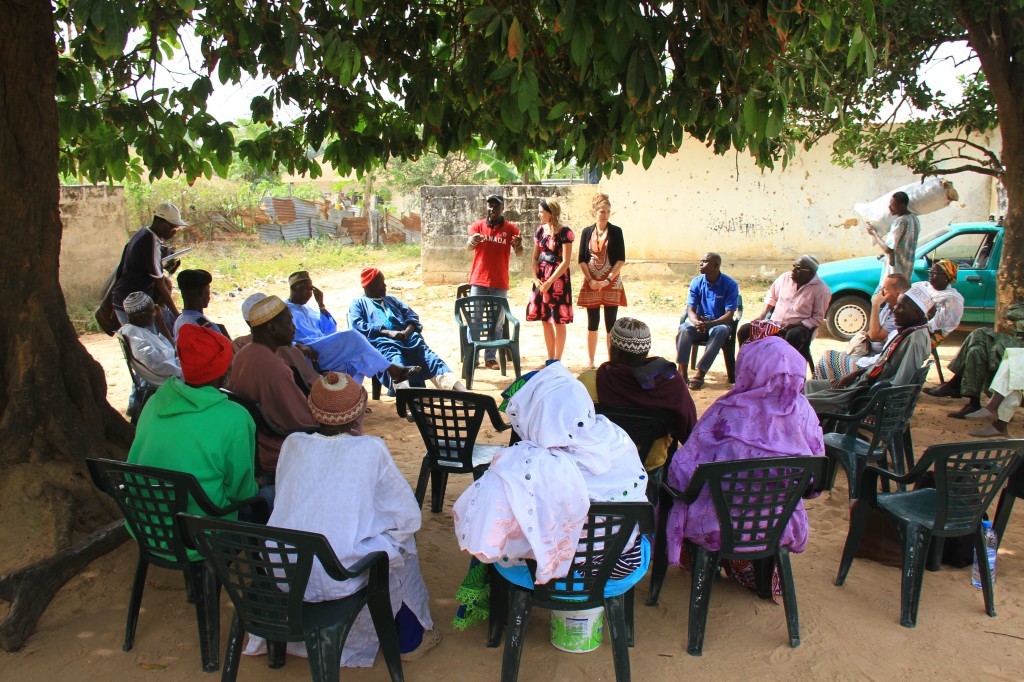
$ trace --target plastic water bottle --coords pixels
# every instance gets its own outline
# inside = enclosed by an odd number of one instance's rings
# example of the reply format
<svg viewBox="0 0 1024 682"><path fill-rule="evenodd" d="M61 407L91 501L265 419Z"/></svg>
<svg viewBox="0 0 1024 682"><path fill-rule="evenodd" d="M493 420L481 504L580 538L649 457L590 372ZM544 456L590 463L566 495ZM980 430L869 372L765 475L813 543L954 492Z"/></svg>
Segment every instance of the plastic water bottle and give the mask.
<svg viewBox="0 0 1024 682"><path fill-rule="evenodd" d="M982 531L989 567L992 577L993 584L995 583L996 573L997 538L990 521L984 520L982 523ZM977 588L982 588L982 580L979 567L977 552L975 552L974 561L972 571L972 585Z"/></svg>

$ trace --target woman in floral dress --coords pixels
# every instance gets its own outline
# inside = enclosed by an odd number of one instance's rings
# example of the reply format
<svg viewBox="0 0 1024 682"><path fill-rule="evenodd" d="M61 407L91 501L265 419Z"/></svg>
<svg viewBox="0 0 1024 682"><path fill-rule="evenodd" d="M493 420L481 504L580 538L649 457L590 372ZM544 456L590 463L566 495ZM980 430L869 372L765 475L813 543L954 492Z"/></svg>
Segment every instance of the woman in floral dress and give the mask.
<svg viewBox="0 0 1024 682"><path fill-rule="evenodd" d="M555 199L541 199L539 213L542 224L535 230L533 260L535 277L527 308L526 321L541 321L544 325L544 337L549 360L560 360L565 345L566 331L565 325L573 321L572 295L569 269L574 234L570 228L559 223L561 208Z"/></svg>

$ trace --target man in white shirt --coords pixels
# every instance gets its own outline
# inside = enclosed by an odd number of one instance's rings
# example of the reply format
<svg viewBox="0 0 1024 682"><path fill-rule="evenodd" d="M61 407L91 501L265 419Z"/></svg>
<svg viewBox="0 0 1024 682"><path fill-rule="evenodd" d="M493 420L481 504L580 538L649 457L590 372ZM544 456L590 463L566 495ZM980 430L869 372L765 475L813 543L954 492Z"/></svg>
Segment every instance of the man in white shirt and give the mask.
<svg viewBox="0 0 1024 682"><path fill-rule="evenodd" d="M183 377L174 345L163 335L155 331L154 324L156 309L152 298L143 292L134 292L124 299L123 307L128 316L128 323L119 328L118 333L127 340L131 351L133 368L142 379L154 387L162 385L170 376Z"/></svg>

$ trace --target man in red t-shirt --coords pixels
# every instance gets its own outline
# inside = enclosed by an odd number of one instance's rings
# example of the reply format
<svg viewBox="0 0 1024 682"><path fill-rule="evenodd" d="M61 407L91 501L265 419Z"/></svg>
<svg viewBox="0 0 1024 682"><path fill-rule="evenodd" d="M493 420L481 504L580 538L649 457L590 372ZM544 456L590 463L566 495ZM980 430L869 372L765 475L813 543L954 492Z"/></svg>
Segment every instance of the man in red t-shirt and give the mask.
<svg viewBox="0 0 1024 682"><path fill-rule="evenodd" d="M467 250L474 252L469 282L471 286L471 295L487 295L507 297L509 285L509 272L510 250L515 250L517 256L521 256L523 251L521 235L517 227L502 216L503 206L503 197L493 194L487 197L487 214L485 218L475 222L470 226ZM499 367L496 357L496 349L490 348L485 350L485 366L493 369Z"/></svg>

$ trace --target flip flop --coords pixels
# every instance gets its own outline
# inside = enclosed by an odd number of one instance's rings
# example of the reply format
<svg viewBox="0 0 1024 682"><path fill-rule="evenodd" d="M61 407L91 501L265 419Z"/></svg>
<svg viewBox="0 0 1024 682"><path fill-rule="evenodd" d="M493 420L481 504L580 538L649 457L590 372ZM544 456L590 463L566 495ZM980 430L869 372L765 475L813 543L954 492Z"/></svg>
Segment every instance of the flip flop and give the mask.
<svg viewBox="0 0 1024 682"><path fill-rule="evenodd" d="M700 390L704 384L704 380L699 378L693 378L688 383L688 387L692 390Z"/></svg>

